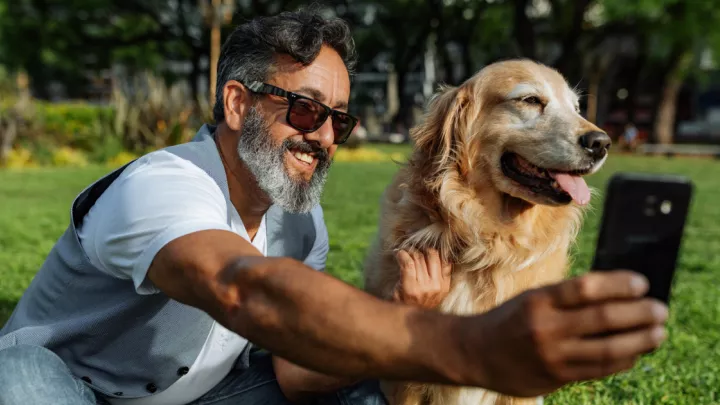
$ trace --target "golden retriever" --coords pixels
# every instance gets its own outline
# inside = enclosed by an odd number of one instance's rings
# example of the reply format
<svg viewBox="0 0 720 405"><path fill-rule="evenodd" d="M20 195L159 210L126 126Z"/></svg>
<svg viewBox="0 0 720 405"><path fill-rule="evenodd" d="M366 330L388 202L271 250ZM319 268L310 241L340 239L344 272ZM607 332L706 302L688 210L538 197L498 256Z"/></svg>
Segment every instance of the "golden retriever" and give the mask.
<svg viewBox="0 0 720 405"><path fill-rule="evenodd" d="M369 250L364 272L365 290L384 299L390 299L393 288L399 280L399 270L394 254L397 249L438 249L442 257L453 264L451 290L438 309L444 312L459 314L482 313L528 289L561 281L568 268L570 247L575 238L592 193L582 177L597 171L606 160L611 138L580 115L577 95L556 70L529 60L509 60L488 65L458 87L443 87L429 104L424 121L410 131L415 147L406 165L402 166L383 195L377 238ZM424 384L383 382L383 389L392 405L438 405L533 404L542 398L512 398L482 389Z"/></svg>

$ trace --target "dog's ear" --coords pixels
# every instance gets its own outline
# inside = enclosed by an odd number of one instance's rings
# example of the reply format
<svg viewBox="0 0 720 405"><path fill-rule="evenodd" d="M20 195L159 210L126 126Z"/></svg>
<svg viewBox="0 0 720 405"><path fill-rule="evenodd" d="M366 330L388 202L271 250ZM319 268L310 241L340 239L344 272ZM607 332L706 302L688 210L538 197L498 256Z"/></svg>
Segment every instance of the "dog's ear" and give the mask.
<svg viewBox="0 0 720 405"><path fill-rule="evenodd" d="M412 130L411 135L417 150L436 167L444 167L458 150L459 143L463 142L464 120L470 99L466 87L456 87L446 86L440 88L428 104L424 121Z"/></svg>

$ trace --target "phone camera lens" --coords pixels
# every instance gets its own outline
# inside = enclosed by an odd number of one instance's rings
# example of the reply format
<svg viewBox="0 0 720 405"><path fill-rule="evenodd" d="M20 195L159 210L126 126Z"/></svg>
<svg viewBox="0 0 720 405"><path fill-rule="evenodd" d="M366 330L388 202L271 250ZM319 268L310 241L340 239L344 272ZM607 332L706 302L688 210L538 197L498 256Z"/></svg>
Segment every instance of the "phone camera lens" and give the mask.
<svg viewBox="0 0 720 405"><path fill-rule="evenodd" d="M672 210L672 205L671 201L666 201L663 201L660 206L660 210L663 214L668 215Z"/></svg>

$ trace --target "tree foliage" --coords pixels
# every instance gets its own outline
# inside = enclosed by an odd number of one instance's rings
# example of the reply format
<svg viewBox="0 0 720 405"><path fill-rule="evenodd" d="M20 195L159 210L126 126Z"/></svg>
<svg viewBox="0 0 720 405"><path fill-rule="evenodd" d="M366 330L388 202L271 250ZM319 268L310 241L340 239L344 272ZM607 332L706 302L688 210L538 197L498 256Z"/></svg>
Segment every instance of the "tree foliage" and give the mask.
<svg viewBox="0 0 720 405"><path fill-rule="evenodd" d="M365 71L394 70L398 76L399 93L403 95L404 77L422 70L426 46L434 44L437 51L437 80L457 85L487 63L510 57L532 58L553 66L583 88L588 86L588 77L603 77L604 83L616 73L620 64L630 60L633 65L626 73L629 77L615 79L638 83L640 77L658 81L657 88L662 88L674 78L682 82L686 77L701 78L700 62L709 55L720 55L720 11L715 0L328 0L321 4L330 12L345 18L352 25L361 60L360 68ZM209 35L198 0L0 0L0 64L12 71L25 70L31 77L36 97L45 97L51 79L63 82L70 91L82 89L90 74L118 64L132 72L151 70L165 73L170 62L190 62L191 70L185 73L197 92L198 79L208 74ZM266 15L309 4L301 0L237 0L232 25L224 27L224 35L234 26L256 15ZM399 115L407 114L412 100L402 99Z"/></svg>

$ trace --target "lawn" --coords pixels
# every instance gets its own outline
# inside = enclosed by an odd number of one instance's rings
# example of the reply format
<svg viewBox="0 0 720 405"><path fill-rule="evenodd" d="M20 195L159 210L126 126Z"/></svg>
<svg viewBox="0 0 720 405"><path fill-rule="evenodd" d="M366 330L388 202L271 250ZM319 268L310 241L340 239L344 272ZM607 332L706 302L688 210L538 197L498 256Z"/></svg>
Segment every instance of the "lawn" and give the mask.
<svg viewBox="0 0 720 405"><path fill-rule="evenodd" d="M590 184L602 189L610 174L617 170L680 173L691 177L696 185L696 194L678 271L671 309L668 341L659 352L645 358L631 372L600 381L570 386L552 395L547 404L685 404L689 405L720 404L720 202L720 161L678 158L674 159L612 156L605 170L589 179ZM0 325L4 322L55 241L66 228L71 199L88 184L106 172L107 168L94 167L81 169L35 169L22 172L0 172ZM390 163L336 163L327 186L323 204L331 241L328 268L331 273L353 284L360 283L359 271L365 250L375 231L379 196L397 167ZM574 273L583 272L589 266L600 212L597 208L587 219L577 245ZM594 207L602 207L599 199L594 201Z"/></svg>

